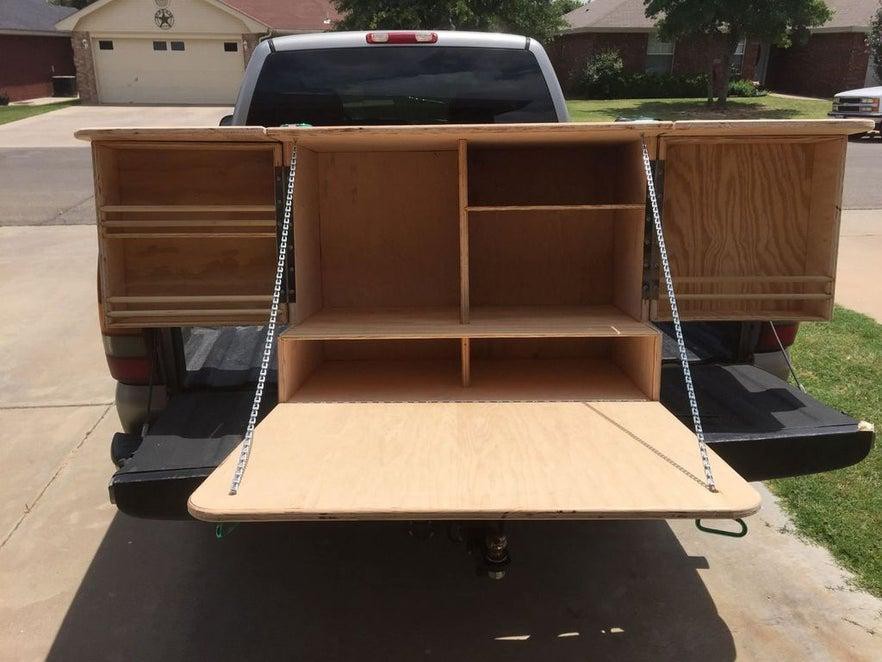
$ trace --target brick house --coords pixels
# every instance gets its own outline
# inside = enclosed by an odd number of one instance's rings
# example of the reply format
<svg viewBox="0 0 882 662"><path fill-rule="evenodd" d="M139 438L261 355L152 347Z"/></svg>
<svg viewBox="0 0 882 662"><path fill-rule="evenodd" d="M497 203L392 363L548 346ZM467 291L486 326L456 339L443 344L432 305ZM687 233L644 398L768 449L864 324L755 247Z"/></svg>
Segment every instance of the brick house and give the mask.
<svg viewBox="0 0 882 662"><path fill-rule="evenodd" d="M839 91L873 83L865 40L870 18L878 4L877 0L825 0L835 15L828 24L813 31L806 45L783 49L749 39L739 44L732 65L743 78L758 81L772 89L813 96L827 97ZM652 71L674 73L702 73L706 71L709 44L699 39L685 40L675 44L661 42L656 37L654 22L645 17L643 0L591 0L565 16L569 27L550 44L549 54L564 88L569 88L574 76L592 55L610 49L619 50L627 72Z"/></svg>
<svg viewBox="0 0 882 662"><path fill-rule="evenodd" d="M17 101L52 95L52 76L71 75L75 73L69 35L55 31L54 24L73 12L73 9L48 4L45 0L2 0L0 6L0 92L8 96L10 101Z"/></svg>
<svg viewBox="0 0 882 662"><path fill-rule="evenodd" d="M254 48L261 39L269 36L329 30L338 16L330 0L189 0L185 2L165 0L99 0L57 23L56 28L70 32L81 100L86 103L133 104L173 103L186 104L233 104L245 67Z"/></svg>
<svg viewBox="0 0 882 662"><path fill-rule="evenodd" d="M878 0L826 0L827 4L834 12L833 18L824 26L814 29L806 43L785 49L772 48L767 84L771 89L802 95L828 98L841 91L882 84L875 75L866 41L870 19L879 5Z"/></svg>

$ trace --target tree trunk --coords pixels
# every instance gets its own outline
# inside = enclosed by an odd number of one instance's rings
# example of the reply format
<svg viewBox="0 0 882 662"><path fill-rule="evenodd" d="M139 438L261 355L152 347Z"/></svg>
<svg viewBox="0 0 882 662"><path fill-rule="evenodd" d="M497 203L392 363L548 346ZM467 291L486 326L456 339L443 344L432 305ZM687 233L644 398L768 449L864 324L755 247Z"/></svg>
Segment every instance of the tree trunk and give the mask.
<svg viewBox="0 0 882 662"><path fill-rule="evenodd" d="M709 106L713 104L715 93L715 83L714 79L715 71L715 59L711 53L708 61L707 80L707 105Z"/></svg>
<svg viewBox="0 0 882 662"><path fill-rule="evenodd" d="M729 83L730 69L732 58L740 41L740 35L736 33L730 33L726 41L721 60L721 69L722 69L718 102L718 107L723 109L727 107Z"/></svg>

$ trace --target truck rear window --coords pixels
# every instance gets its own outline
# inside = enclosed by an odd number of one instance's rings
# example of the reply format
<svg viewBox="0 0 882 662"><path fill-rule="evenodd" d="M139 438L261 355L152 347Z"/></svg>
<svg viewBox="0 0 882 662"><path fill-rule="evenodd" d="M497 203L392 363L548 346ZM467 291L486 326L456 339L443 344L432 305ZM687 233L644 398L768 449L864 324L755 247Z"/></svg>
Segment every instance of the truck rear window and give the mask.
<svg viewBox="0 0 882 662"><path fill-rule="evenodd" d="M307 123L315 126L555 122L557 117L547 84L534 55L528 50L458 47L392 46L274 52L267 57L258 79L247 118L248 125L268 126Z"/></svg>

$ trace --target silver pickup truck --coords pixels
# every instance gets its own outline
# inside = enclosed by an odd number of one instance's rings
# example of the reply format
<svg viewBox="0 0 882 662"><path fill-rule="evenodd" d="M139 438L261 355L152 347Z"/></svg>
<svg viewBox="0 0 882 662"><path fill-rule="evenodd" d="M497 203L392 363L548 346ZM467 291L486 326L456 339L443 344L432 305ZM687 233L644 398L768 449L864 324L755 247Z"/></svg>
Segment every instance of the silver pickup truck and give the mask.
<svg viewBox="0 0 882 662"><path fill-rule="evenodd" d="M271 126L306 124L317 126L547 122L569 121L559 82L541 45L524 36L452 32L380 31L300 35L265 40L255 49L244 77L234 112L224 124ZM111 374L119 381L117 404L125 432L114 436L111 455L119 468L110 483L110 496L121 511L136 516L158 518L187 517L187 498L243 438L258 375L265 332L264 326L214 328L195 327L137 331L122 335L105 332L104 343ZM772 372L759 368L761 356L780 356L797 335L798 325L781 319L775 322L752 321L690 322L683 327L708 444L745 479L754 480L830 470L858 462L869 452L874 435L852 418L821 403ZM683 422L692 421L670 325L661 323L665 336L660 401ZM267 388L262 413L272 410L274 388ZM277 380L274 366L268 380Z"/></svg>

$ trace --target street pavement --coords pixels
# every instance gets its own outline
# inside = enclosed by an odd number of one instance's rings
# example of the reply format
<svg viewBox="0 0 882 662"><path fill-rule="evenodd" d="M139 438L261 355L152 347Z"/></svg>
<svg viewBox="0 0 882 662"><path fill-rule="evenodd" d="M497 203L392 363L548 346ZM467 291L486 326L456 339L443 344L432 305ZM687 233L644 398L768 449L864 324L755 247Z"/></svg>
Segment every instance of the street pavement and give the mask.
<svg viewBox="0 0 882 662"><path fill-rule="evenodd" d="M514 562L508 577L498 582L474 576L470 559L441 529L429 540L409 536L403 524L242 524L223 540L215 539L213 527L200 523L143 521L120 515L108 501L109 439L120 428L112 405L114 381L107 374L98 330L95 291L96 238L94 226L0 227L0 294L5 314L0 320L0 454L5 479L0 482L0 660L302 659L307 660L505 660L666 659L689 660L879 660L882 643L882 601L854 588L851 576L837 566L825 549L802 542L774 499L763 487L764 510L748 520L752 531L742 540L700 534L690 522L523 522L509 528ZM878 293L882 276L881 211L844 214L838 297L845 304L861 290ZM857 258L869 271L852 271ZM867 256L849 254L866 246Z"/></svg>

